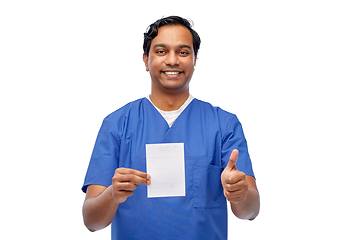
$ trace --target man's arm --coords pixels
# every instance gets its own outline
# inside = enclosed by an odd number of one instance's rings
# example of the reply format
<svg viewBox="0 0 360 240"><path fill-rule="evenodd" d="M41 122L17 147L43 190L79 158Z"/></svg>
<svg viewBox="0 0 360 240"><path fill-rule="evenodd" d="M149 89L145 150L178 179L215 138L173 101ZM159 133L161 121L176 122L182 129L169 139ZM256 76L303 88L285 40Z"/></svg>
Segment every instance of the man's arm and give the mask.
<svg viewBox="0 0 360 240"><path fill-rule="evenodd" d="M260 208L260 200L259 195L254 177L250 176L246 176L245 173L241 172L237 169L235 164L237 160L238 156L238 150L234 150L231 155L227 166L224 170L221 176L221 180L223 187L224 191L224 195L230 203L234 215L241 219L251 220L255 219L259 212Z"/></svg>
<svg viewBox="0 0 360 240"><path fill-rule="evenodd" d="M86 197L83 206L83 217L85 226L92 232L102 229L108 226L112 221L118 208L119 204L113 199L112 194L112 185L107 188L103 186L97 185L91 185L87 187Z"/></svg>
<svg viewBox="0 0 360 240"><path fill-rule="evenodd" d="M118 208L119 204L126 201L127 198L133 195L133 190L137 189L137 184L141 184L150 185L150 176L146 173L131 169L120 168L115 171L112 181L112 185L108 187L97 185L92 185L88 186L85 200L83 206L83 216L86 227L91 231L96 231L105 228L112 222Z"/></svg>
<svg viewBox="0 0 360 240"><path fill-rule="evenodd" d="M232 211L234 215L241 219L252 220L254 220L258 214L260 209L260 200L259 193L256 186L255 178L252 176L246 176L246 179L248 183L248 190L246 194L246 196L244 200L239 202L230 202Z"/></svg>

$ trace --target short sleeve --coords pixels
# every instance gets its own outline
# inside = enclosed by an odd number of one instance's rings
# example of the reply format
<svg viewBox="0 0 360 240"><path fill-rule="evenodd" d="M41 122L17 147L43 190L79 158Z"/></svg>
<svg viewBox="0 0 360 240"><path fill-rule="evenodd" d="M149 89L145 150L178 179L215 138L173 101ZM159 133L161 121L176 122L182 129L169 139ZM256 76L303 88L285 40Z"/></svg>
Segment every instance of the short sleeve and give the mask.
<svg viewBox="0 0 360 240"><path fill-rule="evenodd" d="M86 193L87 187L90 185L100 185L108 187L112 184L112 179L115 171L118 167L119 163L119 158L120 140L119 135L110 118L106 117L103 122L98 134L85 178L83 188L82 186L82 191Z"/></svg>
<svg viewBox="0 0 360 240"><path fill-rule="evenodd" d="M249 154L246 140L244 135L242 126L235 114L231 116L228 121L225 132L222 139L222 148L221 152L222 156L222 165L224 169L227 165L231 154L234 149L238 149L239 153L238 159L236 165L238 170L243 172L247 175L250 175L255 177L253 172L251 160Z"/></svg>

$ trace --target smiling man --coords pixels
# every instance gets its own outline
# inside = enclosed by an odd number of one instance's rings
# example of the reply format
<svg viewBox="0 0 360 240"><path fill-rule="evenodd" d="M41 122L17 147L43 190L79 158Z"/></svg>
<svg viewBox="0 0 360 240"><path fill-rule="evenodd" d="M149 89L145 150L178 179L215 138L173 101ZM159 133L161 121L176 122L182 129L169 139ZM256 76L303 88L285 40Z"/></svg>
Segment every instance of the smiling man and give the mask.
<svg viewBox="0 0 360 240"><path fill-rule="evenodd" d="M260 201L251 162L241 124L235 115L192 97L189 92L189 84L193 74L201 39L187 20L176 16L159 19L152 24L144 35L143 60L151 78L151 93L148 97L137 100L126 105L105 118L98 134L82 190L86 193L83 209L84 223L90 231L97 231L112 223L112 239L227 239L227 201L230 202L232 211L238 218L251 220L255 218L259 212ZM146 170L146 144L182 143L184 147L183 151L185 172L185 196L159 197L147 198L147 186L151 185L151 177Z"/></svg>
<svg viewBox="0 0 360 240"><path fill-rule="evenodd" d="M146 70L149 71L152 81L152 89L150 97L153 104L159 108L166 111L170 111L179 109L189 96L189 85L196 63L196 53L193 48L193 36L187 27L180 25L167 25L159 28L157 35L151 42L151 46L145 46L143 57L144 62L146 66ZM194 37L198 39L198 44L200 44L200 38L196 36Z"/></svg>

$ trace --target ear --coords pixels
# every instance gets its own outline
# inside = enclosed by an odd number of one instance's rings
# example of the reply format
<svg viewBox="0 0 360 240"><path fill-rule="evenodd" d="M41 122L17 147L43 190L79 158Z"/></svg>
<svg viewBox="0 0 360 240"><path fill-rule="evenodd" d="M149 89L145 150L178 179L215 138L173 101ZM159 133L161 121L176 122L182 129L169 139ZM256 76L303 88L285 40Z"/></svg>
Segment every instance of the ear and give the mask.
<svg viewBox="0 0 360 240"><path fill-rule="evenodd" d="M197 56L195 56L194 62L194 66L196 66Z"/></svg>
<svg viewBox="0 0 360 240"><path fill-rule="evenodd" d="M145 64L146 68L146 71L149 71L148 62L149 58L144 52L143 55L143 60Z"/></svg>

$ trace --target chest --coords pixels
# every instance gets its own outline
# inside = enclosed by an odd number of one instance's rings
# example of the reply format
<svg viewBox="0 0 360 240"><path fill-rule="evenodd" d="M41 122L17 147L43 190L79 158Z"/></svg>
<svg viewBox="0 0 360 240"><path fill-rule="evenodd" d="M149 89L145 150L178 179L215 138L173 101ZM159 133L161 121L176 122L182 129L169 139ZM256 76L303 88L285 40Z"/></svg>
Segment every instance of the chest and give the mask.
<svg viewBox="0 0 360 240"><path fill-rule="evenodd" d="M132 167L140 170L144 170L146 157L146 144L169 143L184 143L184 151L185 161L205 165L211 165L221 167L221 133L217 118L195 105L190 104L178 117L170 129L165 120L157 110L151 105L142 107L137 111L132 111L126 120L124 131L121 141L121 148L120 156L124 156L120 160L120 165L127 167Z"/></svg>

